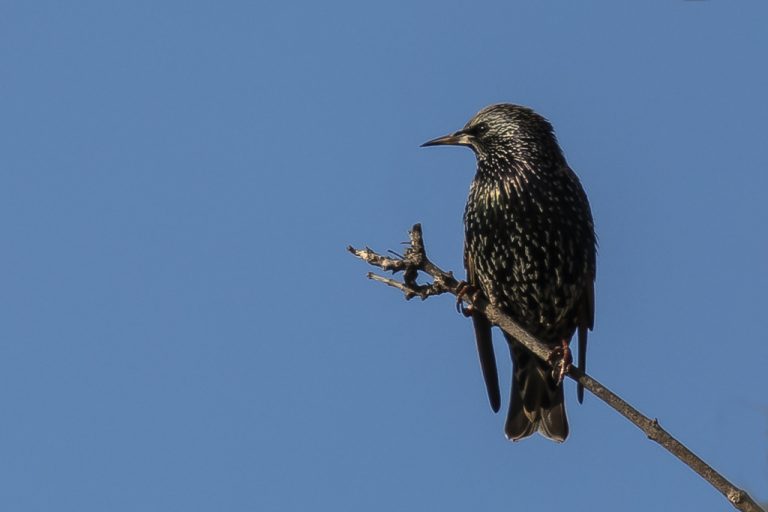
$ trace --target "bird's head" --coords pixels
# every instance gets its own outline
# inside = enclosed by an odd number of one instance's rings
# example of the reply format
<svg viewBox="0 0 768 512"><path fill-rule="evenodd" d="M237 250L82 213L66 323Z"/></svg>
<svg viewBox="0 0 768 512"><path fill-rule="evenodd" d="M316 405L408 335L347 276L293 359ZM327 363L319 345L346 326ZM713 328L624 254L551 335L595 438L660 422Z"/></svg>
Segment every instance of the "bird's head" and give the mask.
<svg viewBox="0 0 768 512"><path fill-rule="evenodd" d="M454 133L428 141L421 146L456 145L469 146L475 153L479 162L487 159L531 162L543 158L563 158L557 142L551 124L543 117L526 107L510 104L497 104L486 107L479 112L460 130Z"/></svg>

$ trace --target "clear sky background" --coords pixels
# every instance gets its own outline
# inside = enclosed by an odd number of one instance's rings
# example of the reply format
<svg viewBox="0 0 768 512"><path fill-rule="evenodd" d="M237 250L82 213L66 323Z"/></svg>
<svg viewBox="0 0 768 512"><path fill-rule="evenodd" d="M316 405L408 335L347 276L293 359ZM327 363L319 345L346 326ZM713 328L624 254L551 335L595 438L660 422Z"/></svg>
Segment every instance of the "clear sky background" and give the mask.
<svg viewBox="0 0 768 512"><path fill-rule="evenodd" d="M611 510L729 511L728 503L696 475L593 396L578 407L571 381L566 390L572 432L563 446L537 437L513 444L503 438L503 416L489 411L470 327L447 296L408 304L398 293L363 278L368 268L345 252L346 244L398 250L413 222L422 222L430 256L445 268L462 271L463 206L475 161L466 148L419 149L419 143L461 127L477 110L493 102L515 102L533 107L552 121L568 159L589 193L600 241L596 325L589 358L592 374L666 427L739 486L768 501L768 398L766 394L768 282L768 128L768 6L763 2L443 2L404 2L3 2L0 7L0 505L2 511ZM505 407L509 368L504 345L497 342Z"/></svg>

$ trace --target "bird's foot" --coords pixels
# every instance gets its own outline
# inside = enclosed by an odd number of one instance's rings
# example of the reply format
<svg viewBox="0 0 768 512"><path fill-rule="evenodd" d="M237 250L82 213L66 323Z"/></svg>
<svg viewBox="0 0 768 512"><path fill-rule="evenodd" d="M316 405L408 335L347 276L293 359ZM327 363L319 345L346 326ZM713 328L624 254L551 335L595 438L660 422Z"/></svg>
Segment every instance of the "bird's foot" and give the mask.
<svg viewBox="0 0 768 512"><path fill-rule="evenodd" d="M458 284L456 296L456 307L457 311L466 317L470 317L473 313L473 308L471 304L465 305L463 301L464 297L468 297L473 301L479 290L465 281L462 281Z"/></svg>
<svg viewBox="0 0 768 512"><path fill-rule="evenodd" d="M562 340L562 345L553 349L548 358L548 362L553 366L552 375L558 386L563 382L565 376L571 368L573 360L568 340Z"/></svg>

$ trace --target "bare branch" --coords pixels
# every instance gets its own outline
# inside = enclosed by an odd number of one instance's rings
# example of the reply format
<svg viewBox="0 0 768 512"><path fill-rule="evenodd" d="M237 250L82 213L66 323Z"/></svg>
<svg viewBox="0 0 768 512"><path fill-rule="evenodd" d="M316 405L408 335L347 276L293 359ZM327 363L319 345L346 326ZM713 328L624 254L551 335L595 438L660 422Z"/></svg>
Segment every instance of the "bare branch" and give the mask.
<svg viewBox="0 0 768 512"><path fill-rule="evenodd" d="M756 502L744 491L736 487L661 427L656 419L651 420L603 385L576 367L570 367L568 375L640 428L649 438L659 444L686 464L725 496L736 509L745 512L764 512ZM368 248L356 249L350 246L348 250L371 265L393 273L404 272L403 280L399 281L371 273L367 274L369 278L400 290L408 300L417 296L423 300L431 296L449 293L458 296L462 283L456 280L451 272L444 271L428 259L425 251L420 224L415 224L410 232L410 244L401 259L382 256ZM490 321L512 336L542 360L549 361L552 349L528 333L517 323L478 293L473 296L460 296L476 310L485 315ZM420 271L432 277L432 283L418 284L416 280Z"/></svg>

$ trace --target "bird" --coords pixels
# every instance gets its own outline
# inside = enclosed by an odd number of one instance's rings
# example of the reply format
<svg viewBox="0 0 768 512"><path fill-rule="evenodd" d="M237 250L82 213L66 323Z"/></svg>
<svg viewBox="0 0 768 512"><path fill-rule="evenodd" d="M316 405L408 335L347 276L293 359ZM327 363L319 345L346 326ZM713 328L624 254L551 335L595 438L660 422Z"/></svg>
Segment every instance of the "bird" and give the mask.
<svg viewBox="0 0 768 512"><path fill-rule="evenodd" d="M578 366L583 372L586 367L587 332L594 327L594 284L596 276L597 239L590 204L578 177L569 166L549 121L528 107L504 103L484 107L459 131L425 142L421 147L445 145L467 146L473 150L477 164L464 212L464 264L467 275L466 285L478 292L563 358L559 373L550 363L538 358L511 336L505 333L513 365L509 406L505 424L505 436L516 442L537 433L556 442L564 442L569 432L564 400L562 379L570 363L570 340L578 330ZM492 411L498 412L501 404L496 359L492 342L492 324L484 315L470 309L481 367ZM578 402L583 402L583 387L577 389Z"/></svg>

